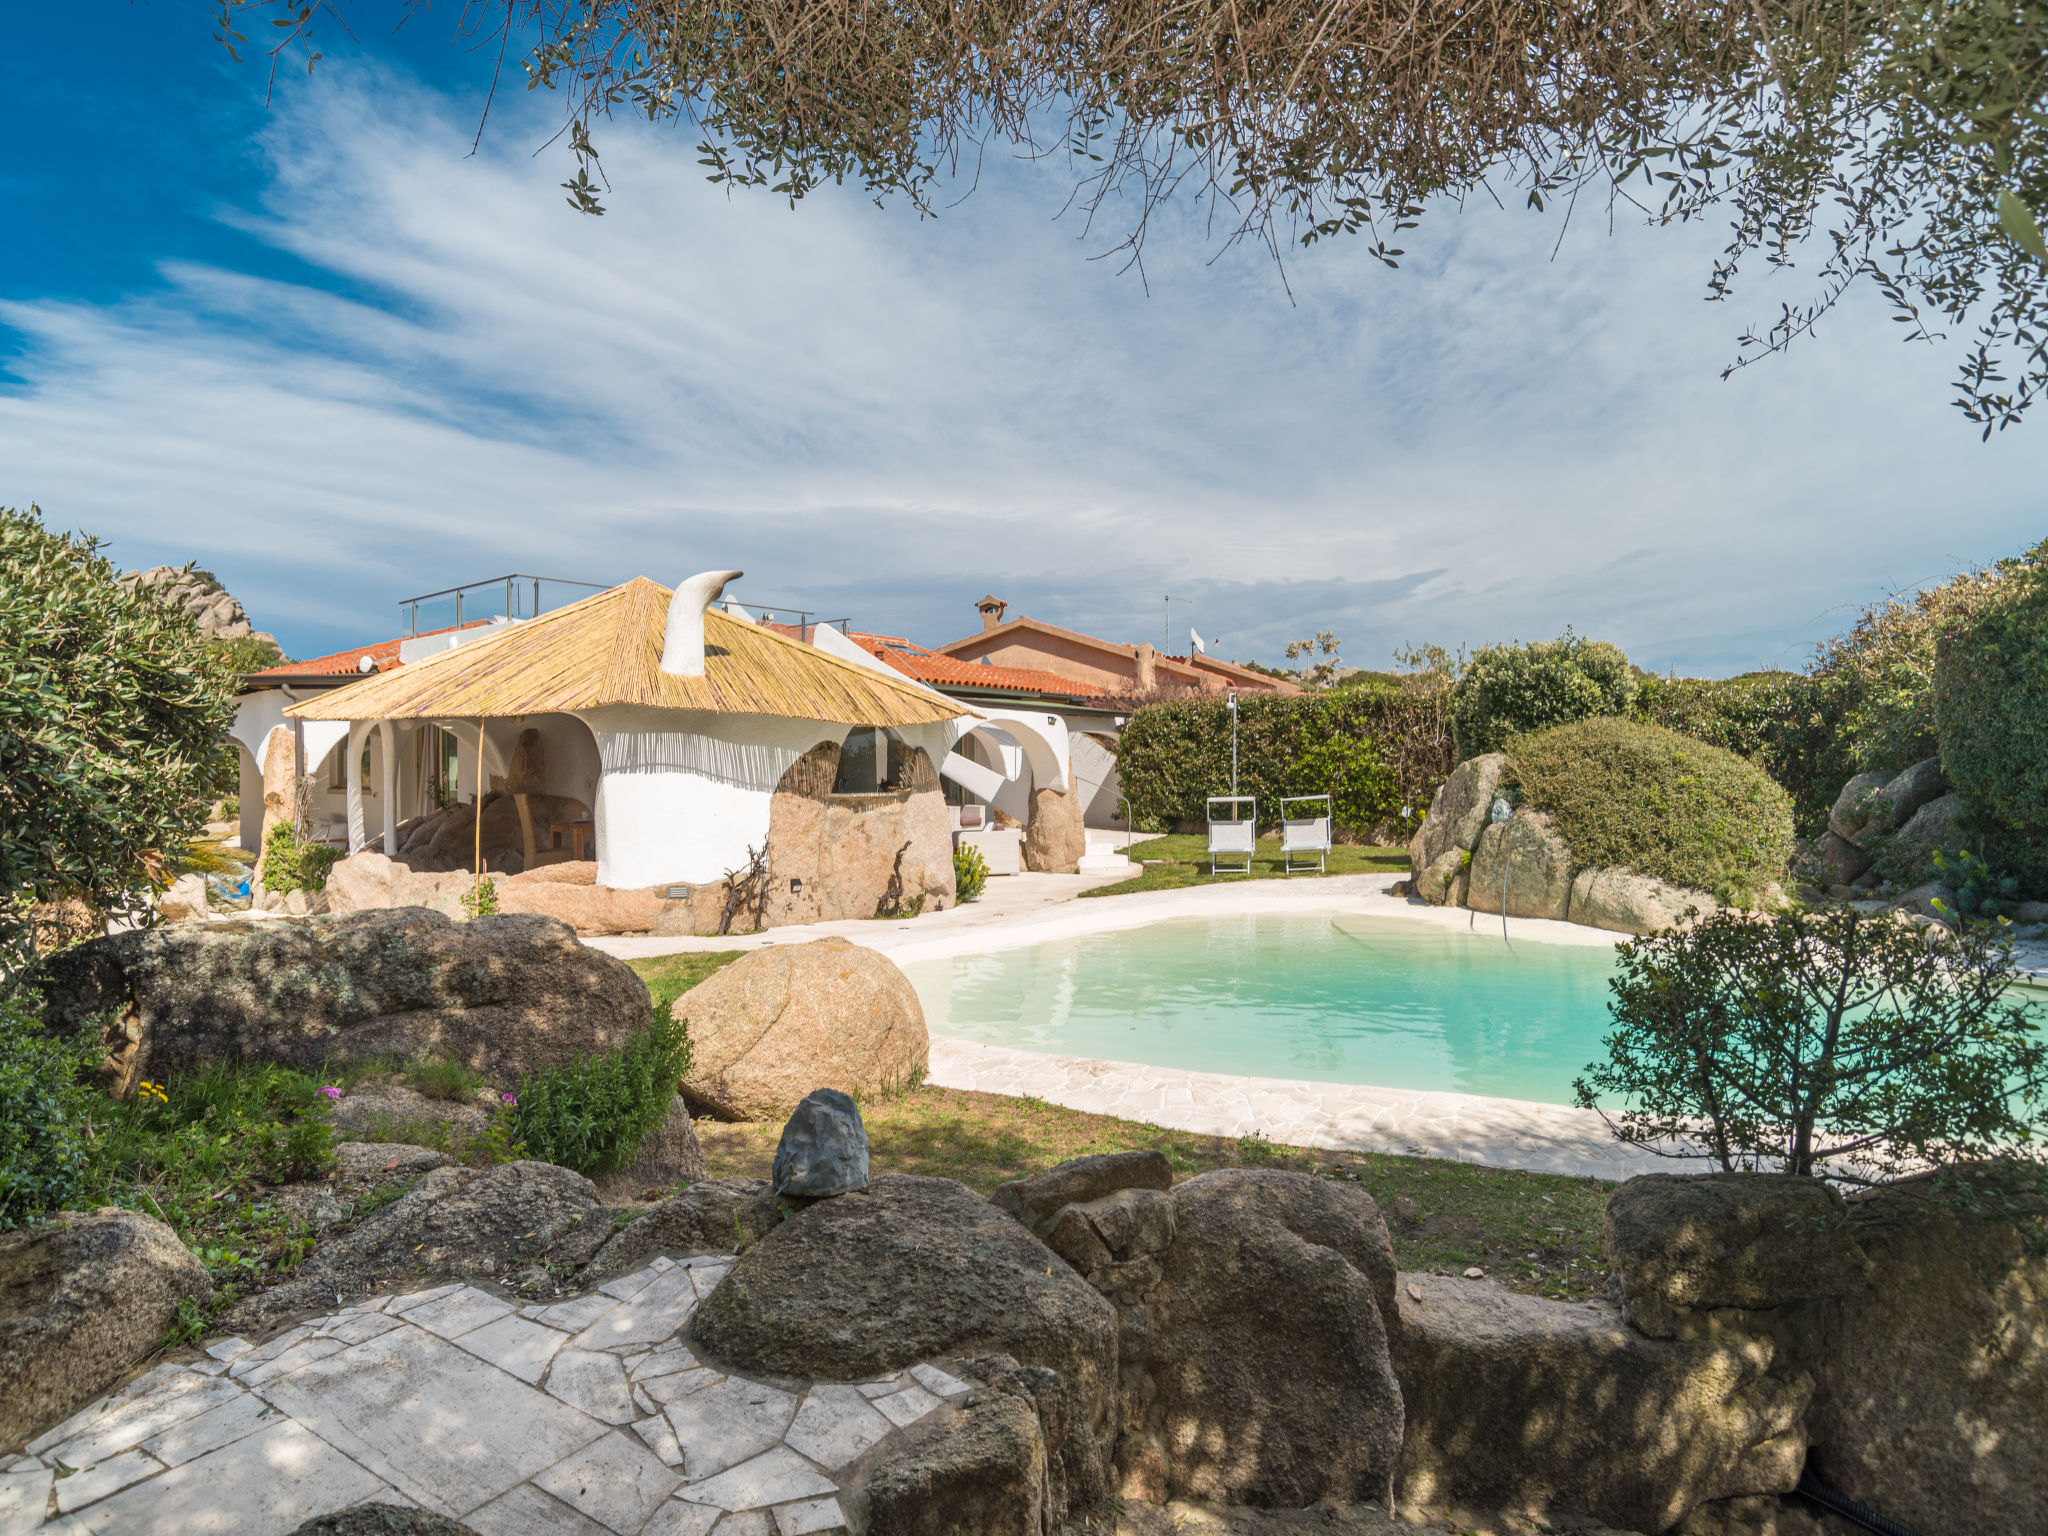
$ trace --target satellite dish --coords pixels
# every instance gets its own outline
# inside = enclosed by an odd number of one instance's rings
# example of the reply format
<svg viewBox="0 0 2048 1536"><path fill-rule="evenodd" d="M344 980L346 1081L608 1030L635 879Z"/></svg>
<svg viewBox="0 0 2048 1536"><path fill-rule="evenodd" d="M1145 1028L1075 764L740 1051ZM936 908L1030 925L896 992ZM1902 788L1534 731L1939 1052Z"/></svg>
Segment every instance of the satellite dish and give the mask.
<svg viewBox="0 0 2048 1536"><path fill-rule="evenodd" d="M373 656L366 653L359 657L357 669L360 674L369 674L377 671L377 665Z"/></svg>

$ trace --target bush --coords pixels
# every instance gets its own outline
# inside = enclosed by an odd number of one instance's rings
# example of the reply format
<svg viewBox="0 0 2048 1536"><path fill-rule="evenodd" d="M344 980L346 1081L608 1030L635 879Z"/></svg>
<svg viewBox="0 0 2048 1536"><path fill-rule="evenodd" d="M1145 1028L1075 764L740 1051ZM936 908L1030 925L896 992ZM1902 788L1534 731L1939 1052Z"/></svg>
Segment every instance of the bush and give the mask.
<svg viewBox="0 0 2048 1536"><path fill-rule="evenodd" d="M1451 693L1451 719L1458 761L1503 749L1510 737L1591 717L1626 714L1635 700L1638 684L1626 655L1612 644L1581 639L1569 627L1554 641L1481 647L1464 667Z"/></svg>
<svg viewBox="0 0 2048 1536"><path fill-rule="evenodd" d="M123 589L91 538L47 532L34 507L25 512L0 508L0 979L17 972L32 955L27 907L75 896L96 912L143 911L167 851L199 833L212 800L220 737L233 719L235 679L213 658L185 612L153 594Z"/></svg>
<svg viewBox="0 0 2048 1536"><path fill-rule="evenodd" d="M499 914L500 909L497 882L494 876L487 874L475 880L463 892L459 899L468 920ZM323 870L321 879L324 885L325 874Z"/></svg>
<svg viewBox="0 0 2048 1536"><path fill-rule="evenodd" d="M1371 737L1318 731L1319 722L1311 721L1306 726L1292 772L1297 794L1328 793L1332 798L1333 825L1360 838L1396 818L1401 804L1400 785L1393 770L1387 766L1378 743Z"/></svg>
<svg viewBox="0 0 2048 1536"><path fill-rule="evenodd" d="M986 861L975 847L962 847L955 850L953 857L957 903L963 904L976 900L985 888L989 877Z"/></svg>
<svg viewBox="0 0 2048 1536"><path fill-rule="evenodd" d="M266 889L282 893L297 890L317 891L323 889L332 866L343 856L340 850L301 838L294 827L285 822L272 826L264 841L263 879Z"/></svg>
<svg viewBox="0 0 2048 1536"><path fill-rule="evenodd" d="M74 1039L45 1033L31 996L19 993L12 998L0 996L0 1231L23 1225L69 1204L85 1185L88 1151L87 1122L98 1094L85 1083L102 1054L97 1030L89 1029Z"/></svg>
<svg viewBox="0 0 2048 1536"><path fill-rule="evenodd" d="M1239 702L1239 792L1257 797L1263 822L1276 823L1280 796L1326 791L1333 781L1359 785L1361 815L1371 796L1384 808L1378 827L1355 826L1399 838L1408 836L1454 764L1442 696L1367 688L1339 689L1313 696L1241 695ZM1117 770L1136 827L1161 831L1206 821L1206 796L1230 793L1231 741L1229 710L1222 699L1198 698L1146 704L1131 715L1118 744ZM1361 754L1369 754L1387 774L1386 781L1357 768Z"/></svg>
<svg viewBox="0 0 2048 1536"><path fill-rule="evenodd" d="M1710 891L1725 900L1746 901L1784 872L1793 842L1789 796L1758 767L1735 754L1640 721L1603 717L1516 738L1508 747L1508 774L1525 802L1548 813L1581 866L1625 866L1678 885Z"/></svg>
<svg viewBox="0 0 2048 1536"><path fill-rule="evenodd" d="M1759 1167L1859 1181L2023 1151L2040 1124L2034 1108L2048 1082L2048 1058L2030 1010L2001 1000L2014 978L2010 946L1990 924L1967 924L1952 941L1931 945L1924 933L1893 918L1843 906L1767 919L1722 912L1686 929L1639 938L1620 946L1607 1062L1591 1064L1574 1086L1579 1104L1599 1108L1602 1097L1622 1102L1609 1121L1618 1138L1637 1145L1701 1144L1722 1168Z"/></svg>
<svg viewBox="0 0 2048 1536"><path fill-rule="evenodd" d="M1944 772L1976 817L1995 862L2010 863L2030 885L2048 884L2048 541L2019 561L2009 562L2000 585L1985 589L1942 644L1935 677L1934 714Z"/></svg>
<svg viewBox="0 0 2048 1536"><path fill-rule="evenodd" d="M569 1066L535 1073L525 1079L515 1099L516 1134L532 1157L588 1174L614 1171L628 1163L644 1139L663 1123L691 1059L686 1025L675 1021L669 1005L657 1009L650 1029L618 1050L590 1057Z"/></svg>
<svg viewBox="0 0 2048 1536"><path fill-rule="evenodd" d="M1842 689L1830 678L1775 671L1717 679L1644 677L1633 710L1635 717L1733 752L1758 764L1791 795L1795 830L1802 836L1819 835L1844 784L1858 771L1844 728L1846 705Z"/></svg>

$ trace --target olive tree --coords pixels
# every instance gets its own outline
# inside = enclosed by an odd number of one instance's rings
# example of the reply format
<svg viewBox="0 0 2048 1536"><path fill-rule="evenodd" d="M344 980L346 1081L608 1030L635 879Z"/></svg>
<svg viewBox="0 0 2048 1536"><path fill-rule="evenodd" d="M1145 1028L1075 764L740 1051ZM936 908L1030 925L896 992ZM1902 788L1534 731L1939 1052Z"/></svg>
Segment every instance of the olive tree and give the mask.
<svg viewBox="0 0 2048 1536"><path fill-rule="evenodd" d="M76 897L98 912L138 911L176 847L200 830L211 793L221 735L233 718L234 675L213 657L188 616L150 593L123 590L93 537L48 531L35 506L26 511L0 508L0 978L15 977L32 954L29 909L41 903Z"/></svg>
<svg viewBox="0 0 2048 1536"><path fill-rule="evenodd" d="M1996 924L1968 924L1957 934L1843 906L1763 918L1723 912L1683 929L1638 938L1620 947L1606 1062L1590 1064L1574 1086L1580 1105L1601 1109L1619 1139L1672 1156L1709 1156L1724 1169L1769 1168L1856 1183L1878 1182L1926 1167L2025 1153L2040 1127L2039 1102L2048 1082L2048 1055L2034 1010L2005 1000L2014 977L2010 944Z"/></svg>

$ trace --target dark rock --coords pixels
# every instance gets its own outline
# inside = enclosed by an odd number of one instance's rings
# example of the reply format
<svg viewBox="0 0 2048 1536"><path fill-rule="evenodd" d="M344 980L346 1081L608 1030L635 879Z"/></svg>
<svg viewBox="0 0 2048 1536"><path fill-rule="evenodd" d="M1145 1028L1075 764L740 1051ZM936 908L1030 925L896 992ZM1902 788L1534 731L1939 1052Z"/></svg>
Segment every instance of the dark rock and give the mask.
<svg viewBox="0 0 2048 1536"><path fill-rule="evenodd" d="M1885 787L1895 775L1883 771L1855 775L1845 784L1830 812L1829 829L1848 842L1860 846L1871 817L1871 804L1878 791Z"/></svg>
<svg viewBox="0 0 2048 1536"><path fill-rule="evenodd" d="M1607 1200L1602 1245L1631 1323L1657 1337L1676 1337L1680 1313L1726 1308L1752 1310L1771 1309L1844 1293L1863 1273L1866 1261L1849 1233L1846 1207L1840 1195L1822 1180L1767 1173L1720 1173L1700 1176L1656 1174L1629 1179Z"/></svg>
<svg viewBox="0 0 2048 1536"><path fill-rule="evenodd" d="M1124 1496L1299 1507L1322 1502L1390 1501L1401 1447L1404 1408L1382 1315L1392 1315L1395 1277L1390 1242L1374 1201L1361 1191L1297 1173L1226 1168L1187 1181L1172 1192L1171 1241L1159 1259L1141 1339L1126 1339L1119 1466ZM1156 1235L1159 1227L1133 1221L1130 1236Z"/></svg>
<svg viewBox="0 0 2048 1536"><path fill-rule="evenodd" d="M1863 837L1903 829L1921 808L1942 795L1945 785L1938 758L1929 758L1902 770L1866 799Z"/></svg>
<svg viewBox="0 0 2048 1536"><path fill-rule="evenodd" d="M569 927L547 918L508 914L461 924L422 909L404 908L296 920L226 921L128 932L93 941L51 957L42 983L50 1026L75 1029L108 1013L135 1022L134 1040L114 1039L117 1092L127 1093L140 1078L162 1079L218 1062L273 1061L315 1072L325 1063L429 1054L460 1061L494 1081L510 1082L537 1068L555 1067L622 1045L650 1025L647 989L625 963L579 943Z"/></svg>
<svg viewBox="0 0 2048 1536"><path fill-rule="evenodd" d="M10 1450L42 1427L59 1420L115 1383L130 1366L156 1348L183 1301L209 1302L213 1287L203 1266L168 1226L153 1217L115 1207L89 1212L64 1212L36 1225L0 1234L0 1383L0 1453Z"/></svg>
<svg viewBox="0 0 2048 1536"><path fill-rule="evenodd" d="M709 1170L686 1103L679 1094L673 1098L666 1118L641 1144L630 1160L621 1168L591 1176L600 1198L608 1204L621 1205L661 1198L674 1192L679 1184L704 1179Z"/></svg>
<svg viewBox="0 0 2048 1536"><path fill-rule="evenodd" d="M991 1202L1036 1232L1047 1232L1063 1206L1095 1200L1125 1188L1169 1189L1173 1183L1171 1165L1163 1151L1149 1150L1104 1154L1071 1160L1039 1173L998 1185L991 1195Z"/></svg>
<svg viewBox="0 0 2048 1536"><path fill-rule="evenodd" d="M1874 863L1875 855L1867 852L1830 829L1824 832L1811 846L1816 875L1824 886L1845 885L1863 875Z"/></svg>
<svg viewBox="0 0 2048 1536"><path fill-rule="evenodd" d="M1807 1452L1801 1424L1813 1383L1769 1336L1734 1333L1690 1340L1654 1340L1629 1327L1613 1303L1562 1303L1507 1291L1492 1281L1403 1273L1395 1354L1407 1412L1399 1476L1399 1507L1410 1519L1444 1509L1501 1509L1536 1516L1569 1512L1645 1533L1667 1531L1700 1505L1721 1499L1786 1492L1795 1486Z"/></svg>
<svg viewBox="0 0 2048 1536"><path fill-rule="evenodd" d="M490 1115L476 1103L432 1097L398 1084L364 1084L342 1095L326 1113L336 1133L353 1138L409 1143L444 1150L465 1143L486 1129Z"/></svg>
<svg viewBox="0 0 2048 1536"><path fill-rule="evenodd" d="M592 1274L609 1275L638 1269L656 1256L684 1257L744 1250L777 1225L779 1218L770 1185L764 1180L734 1177L693 1183L687 1190L647 1208L646 1213L611 1237L592 1261Z"/></svg>
<svg viewBox="0 0 2048 1536"><path fill-rule="evenodd" d="M1006 1356L976 1363L981 1373L996 1379L957 1408L942 1409L855 1479L844 1500L860 1529L872 1536L1035 1536L1058 1528L1064 1505L1040 1400L1047 1386L1058 1391L1054 1372L1021 1370ZM1054 1378L1050 1384L1033 1383L1033 1376Z"/></svg>
<svg viewBox="0 0 2048 1536"><path fill-rule="evenodd" d="M868 1187L869 1145L857 1104L846 1093L823 1087L810 1093L800 1102L783 1129L772 1165L771 1181L777 1194L803 1198L836 1196Z"/></svg>
<svg viewBox="0 0 2048 1536"><path fill-rule="evenodd" d="M301 1310L332 1305L335 1295L358 1296L392 1286L445 1278L503 1283L539 1265L564 1274L588 1264L611 1235L609 1215L589 1180L566 1169L539 1162L517 1161L485 1169L456 1166L433 1171L386 1209L324 1245L282 1283L237 1303L222 1320L228 1330L259 1331Z"/></svg>
<svg viewBox="0 0 2048 1536"><path fill-rule="evenodd" d="M1058 1452L1063 1475L1077 1502L1096 1497L1105 1485L1116 1377L1116 1319L1112 1307L1027 1231L962 1185L942 1179L883 1174L861 1191L818 1203L785 1220L746 1250L693 1318L692 1341L698 1352L743 1373L858 1382L926 1359L997 1351L1057 1373L1071 1407L1071 1431Z"/></svg>
<svg viewBox="0 0 2048 1536"><path fill-rule="evenodd" d="M1827 1481L1922 1536L1964 1536L2040 1529L2048 1497L2048 1258L2029 1248L2024 1223L2048 1217L2048 1201L2015 1173L1971 1168L1937 1181L1922 1178L1849 1200L1850 1231L1871 1267L1848 1294L1822 1309L1823 1329L1804 1342L1817 1359L1818 1391L1807 1423Z"/></svg>
<svg viewBox="0 0 2048 1536"><path fill-rule="evenodd" d="M368 1503L313 1518L295 1529L290 1536L476 1536L473 1528L455 1520L421 1509L374 1503Z"/></svg>

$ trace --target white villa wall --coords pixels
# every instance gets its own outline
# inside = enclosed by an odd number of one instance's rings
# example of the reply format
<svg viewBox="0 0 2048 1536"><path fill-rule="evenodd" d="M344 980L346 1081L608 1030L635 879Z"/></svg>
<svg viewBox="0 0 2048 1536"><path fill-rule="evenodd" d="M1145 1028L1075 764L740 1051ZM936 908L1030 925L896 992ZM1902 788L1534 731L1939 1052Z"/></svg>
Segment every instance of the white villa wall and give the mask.
<svg viewBox="0 0 2048 1536"><path fill-rule="evenodd" d="M847 728L819 722L704 711L682 711L620 706L589 711L581 717L594 735L602 769L596 797L598 883L618 887L642 887L674 882L703 884L745 864L748 847L760 848L767 836L773 790L791 764L820 741L843 739Z"/></svg>

